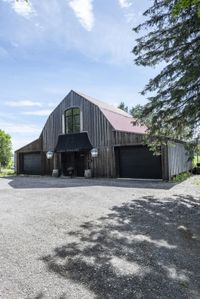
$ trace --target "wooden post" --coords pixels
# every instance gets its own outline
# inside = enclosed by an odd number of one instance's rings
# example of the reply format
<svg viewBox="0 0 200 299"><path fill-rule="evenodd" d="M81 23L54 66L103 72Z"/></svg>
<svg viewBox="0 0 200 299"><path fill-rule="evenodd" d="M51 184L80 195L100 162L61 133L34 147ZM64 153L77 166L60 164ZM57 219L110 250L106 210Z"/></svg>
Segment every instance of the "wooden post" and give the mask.
<svg viewBox="0 0 200 299"><path fill-rule="evenodd" d="M56 153L54 153L53 160L53 169L57 169L58 167L58 154Z"/></svg>
<svg viewBox="0 0 200 299"><path fill-rule="evenodd" d="M57 177L59 176L58 161L58 154L56 153L54 153L53 160L53 169L52 176Z"/></svg>

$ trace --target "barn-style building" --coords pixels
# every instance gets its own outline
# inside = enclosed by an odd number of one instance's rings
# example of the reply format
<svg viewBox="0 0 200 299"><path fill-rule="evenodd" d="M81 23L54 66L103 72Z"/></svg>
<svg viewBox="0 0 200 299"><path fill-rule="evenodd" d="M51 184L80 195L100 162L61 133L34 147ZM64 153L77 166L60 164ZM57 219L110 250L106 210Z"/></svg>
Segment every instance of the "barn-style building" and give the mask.
<svg viewBox="0 0 200 299"><path fill-rule="evenodd" d="M191 167L191 161L188 161L188 155L183 142L169 141L168 145L162 147L160 156L153 155L143 143L146 128L135 123L133 118L127 113L119 109L78 92L72 90L62 101L49 116L39 138L31 143L16 151L17 174L32 174L47 175L52 174L53 170L58 169L61 174L68 176L72 170L74 176L84 176L85 169L91 169L93 177L113 177L130 178L161 179L168 180L173 176L185 171L188 171ZM91 149L96 149L97 157L91 158ZM52 159L47 159L47 153L53 153Z"/></svg>

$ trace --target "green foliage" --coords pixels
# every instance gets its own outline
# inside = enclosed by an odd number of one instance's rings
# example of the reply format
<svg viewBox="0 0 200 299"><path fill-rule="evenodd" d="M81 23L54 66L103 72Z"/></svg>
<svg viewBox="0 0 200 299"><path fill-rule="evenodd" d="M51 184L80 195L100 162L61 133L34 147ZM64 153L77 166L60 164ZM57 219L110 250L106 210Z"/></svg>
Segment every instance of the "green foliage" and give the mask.
<svg viewBox="0 0 200 299"><path fill-rule="evenodd" d="M194 148L194 152L193 163L194 168L197 164L198 163L200 163L200 145L198 139L197 142Z"/></svg>
<svg viewBox="0 0 200 299"><path fill-rule="evenodd" d="M146 126L147 128L151 126L152 119L154 114L144 115L145 106L140 105L136 105L136 106L131 108L130 113L136 121L136 122ZM156 155L160 155L161 151L160 153L161 145L160 136L156 137L155 135L154 137L147 134L144 138L143 142L148 145L149 149ZM162 143L163 145L164 141L162 138ZM167 144L167 139L166 142Z"/></svg>
<svg viewBox="0 0 200 299"><path fill-rule="evenodd" d="M143 111L144 107L143 106L138 104L138 105L135 106L130 109L130 113L133 117L133 118L137 119L141 119L141 118Z"/></svg>
<svg viewBox="0 0 200 299"><path fill-rule="evenodd" d="M128 113L129 111L128 105L127 107L124 102L121 102L118 107L120 109Z"/></svg>
<svg viewBox="0 0 200 299"><path fill-rule="evenodd" d="M194 5L196 9L196 11L198 16L200 17L200 0L178 0L176 4L174 5L173 10L173 14L174 16L178 16L182 11L187 9L190 10Z"/></svg>
<svg viewBox="0 0 200 299"><path fill-rule="evenodd" d="M181 182L185 180L191 176L191 173L189 172L184 172L180 174L173 177L171 181L175 183L177 182Z"/></svg>
<svg viewBox="0 0 200 299"><path fill-rule="evenodd" d="M11 137L8 133L7 135L3 130L0 130L0 162L2 167L6 167L9 163L11 160L12 154L12 150Z"/></svg>
<svg viewBox="0 0 200 299"><path fill-rule="evenodd" d="M8 169L12 169L14 167L14 163L13 159L11 159L8 164L7 167Z"/></svg>
<svg viewBox="0 0 200 299"><path fill-rule="evenodd" d="M194 168L197 164L198 163L200 163L200 154L199 156L195 155L194 154L193 161L192 160Z"/></svg>
<svg viewBox="0 0 200 299"><path fill-rule="evenodd" d="M145 125L146 127L150 127L152 121L153 115L154 114L150 113L147 115L144 114L145 108L146 110L146 105L143 106L138 104L139 105L134 106L130 109L130 113L133 117L134 118L138 121L138 123Z"/></svg>
<svg viewBox="0 0 200 299"><path fill-rule="evenodd" d="M144 14L146 21L135 28L134 31L143 35L137 39L137 43L133 50L135 57L135 64L145 66L153 66L158 65L163 67L159 73L154 78L150 79L142 92L143 95L147 95L148 101L144 108L141 119L150 119L148 130L148 135L150 139L156 140L158 144L164 142L169 137L174 139L191 140L200 125L200 66L200 19L196 14L197 3L191 6L188 14L188 10L181 10L178 16L175 17L173 13L174 9L174 0L155 0L153 4Z"/></svg>
<svg viewBox="0 0 200 299"><path fill-rule="evenodd" d="M159 133L155 133L153 137L151 134L147 134L144 138L144 143L148 145L149 149L156 155L160 155L161 151L161 145L166 145L169 141L169 139L177 139L177 135L174 131L173 127L168 126L161 129L159 131ZM145 115L144 112L146 108L146 106L137 105L130 110L130 114L136 119L137 123L143 124L144 125L148 128L150 128L153 120L157 116L153 117L155 116L152 114ZM194 143L189 143L187 146L188 151L191 158L193 157L193 153L196 145L196 143L192 142ZM187 128L185 127L180 136L179 134L179 139L185 139L184 136L187 136L187 132L188 132Z"/></svg>
<svg viewBox="0 0 200 299"><path fill-rule="evenodd" d="M2 168L0 171L0 177L2 177L11 176L15 174L13 169Z"/></svg>

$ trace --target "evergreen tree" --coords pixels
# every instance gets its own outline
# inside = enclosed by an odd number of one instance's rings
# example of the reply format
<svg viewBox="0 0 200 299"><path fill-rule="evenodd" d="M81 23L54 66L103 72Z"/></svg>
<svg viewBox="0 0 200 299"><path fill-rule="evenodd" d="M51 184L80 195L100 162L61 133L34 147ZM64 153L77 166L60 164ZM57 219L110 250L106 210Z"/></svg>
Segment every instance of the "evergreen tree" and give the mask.
<svg viewBox="0 0 200 299"><path fill-rule="evenodd" d="M193 1L187 6L181 8L175 17L174 10L177 3L183 1L167 0L155 0L153 4L144 14L146 21L135 28L134 31L143 35L137 39L137 43L132 52L136 55L135 61L137 65L150 66L160 65L161 62L164 66L158 75L149 81L141 94L145 95L151 91L153 95L148 97L148 102L143 111L142 116L143 119L149 116L152 116L148 132L150 136L181 138L187 139L192 136L199 125L200 121L200 19L198 16L198 11L199 1Z"/></svg>
<svg viewBox="0 0 200 299"><path fill-rule="evenodd" d="M181 11L188 8L194 4L198 4L196 6L198 16L200 17L200 0L177 0L175 4L173 9L173 13L175 16L179 15Z"/></svg>
<svg viewBox="0 0 200 299"><path fill-rule="evenodd" d="M120 109L128 113L129 107L128 109L128 105L127 107L124 102L121 102L118 107Z"/></svg>
<svg viewBox="0 0 200 299"><path fill-rule="evenodd" d="M130 110L130 114L134 117L133 118L139 122L137 123L141 123L144 124L148 127L151 123L152 115L148 115L147 117L143 118L143 112L145 108L146 107L139 104L135 105L137 106L133 106Z"/></svg>

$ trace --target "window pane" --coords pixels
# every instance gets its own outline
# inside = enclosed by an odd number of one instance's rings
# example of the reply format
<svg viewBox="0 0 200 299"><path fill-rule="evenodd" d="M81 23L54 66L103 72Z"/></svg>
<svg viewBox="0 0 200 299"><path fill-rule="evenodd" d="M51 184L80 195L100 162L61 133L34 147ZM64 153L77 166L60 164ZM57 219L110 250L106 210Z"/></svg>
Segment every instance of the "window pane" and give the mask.
<svg viewBox="0 0 200 299"><path fill-rule="evenodd" d="M68 109L65 113L66 113L66 116L71 116L72 114L72 109Z"/></svg>
<svg viewBox="0 0 200 299"><path fill-rule="evenodd" d="M70 116L66 118L67 130L69 132L73 132L73 120L72 116Z"/></svg>
<svg viewBox="0 0 200 299"><path fill-rule="evenodd" d="M76 125L80 125L80 116L74 116L73 121L74 124Z"/></svg>
<svg viewBox="0 0 200 299"><path fill-rule="evenodd" d="M78 108L72 108L67 110L66 110L65 114L66 132L67 133L76 133L80 132L80 109Z"/></svg>
<svg viewBox="0 0 200 299"><path fill-rule="evenodd" d="M74 125L73 132L75 133L79 133L80 131L80 126L78 125Z"/></svg>
<svg viewBox="0 0 200 299"><path fill-rule="evenodd" d="M76 115L80 115L80 109L78 108L73 108L73 115L75 116Z"/></svg>

